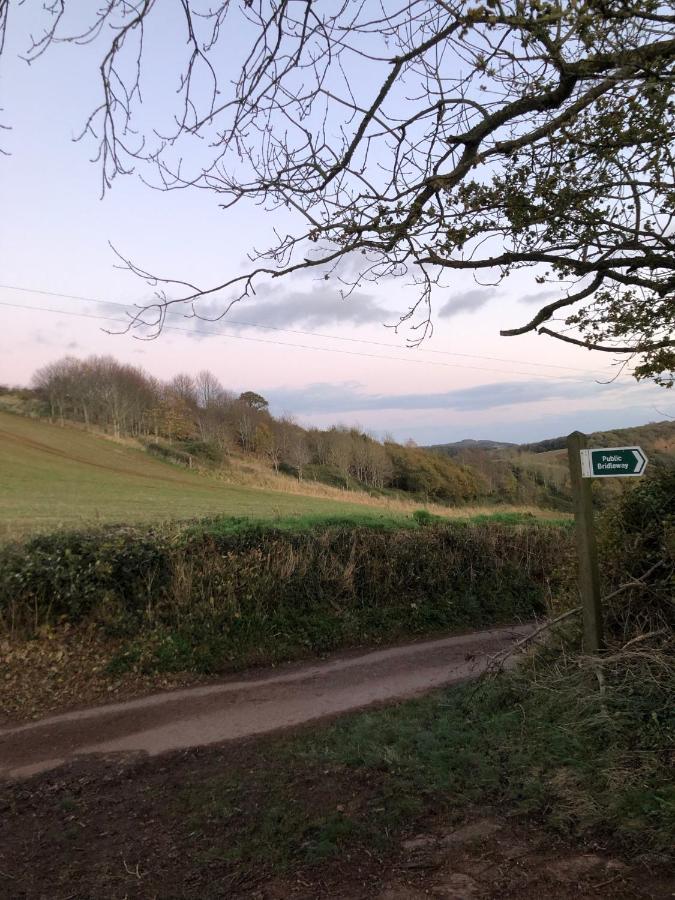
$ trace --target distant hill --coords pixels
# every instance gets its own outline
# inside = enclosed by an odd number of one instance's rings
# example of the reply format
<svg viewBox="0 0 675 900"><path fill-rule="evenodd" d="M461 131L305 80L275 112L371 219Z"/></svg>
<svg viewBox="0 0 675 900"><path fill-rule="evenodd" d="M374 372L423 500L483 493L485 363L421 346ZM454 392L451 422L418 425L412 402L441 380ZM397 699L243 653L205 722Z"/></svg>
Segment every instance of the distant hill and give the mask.
<svg viewBox="0 0 675 900"><path fill-rule="evenodd" d="M538 442L518 445L486 440L468 440L431 446L426 450L449 457L455 462L480 474L488 485L489 496L498 502L523 503L569 511L571 507L571 499L565 437L557 437ZM589 445L597 447L631 445L642 446L649 459L648 474L656 466L675 465L675 421L663 421L637 427L595 432L589 436ZM621 490L622 479L609 479L601 483L595 482L593 486L597 504L601 506Z"/></svg>
<svg viewBox="0 0 675 900"><path fill-rule="evenodd" d="M488 450L499 449L518 446L516 444L505 442L501 442L490 440L484 440L464 439L464 440L442 444L433 445L423 448L431 451L440 452L450 456L456 455L456 453L469 448L475 449Z"/></svg>
<svg viewBox="0 0 675 900"><path fill-rule="evenodd" d="M675 421L662 421L641 426L594 432L589 435L589 443L598 446L613 446L639 444L646 450L650 449L654 452L675 455ZM566 448L566 435L537 442L520 445L520 449L537 453Z"/></svg>
<svg viewBox="0 0 675 900"><path fill-rule="evenodd" d="M589 442L597 446L606 446L638 444L642 443L645 449L651 448L655 452L675 455L675 421L667 420L640 426L593 432L589 437ZM489 440L464 439L460 441L431 445L423 448L450 456L455 456L467 449L498 450L510 448L525 452L542 453L566 448L566 435L529 443L519 444Z"/></svg>

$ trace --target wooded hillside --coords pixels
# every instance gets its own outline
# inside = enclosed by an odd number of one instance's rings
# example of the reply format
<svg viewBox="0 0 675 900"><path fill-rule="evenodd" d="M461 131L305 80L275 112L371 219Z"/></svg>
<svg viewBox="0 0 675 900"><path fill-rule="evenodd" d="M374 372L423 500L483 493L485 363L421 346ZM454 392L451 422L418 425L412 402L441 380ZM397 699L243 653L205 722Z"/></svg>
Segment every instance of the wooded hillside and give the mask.
<svg viewBox="0 0 675 900"><path fill-rule="evenodd" d="M391 440L379 441L373 435L354 427L303 428L289 416L275 417L270 413L268 401L252 389L239 394L228 389L206 369L193 376L182 372L164 382L139 369L108 356L82 359L67 356L36 371L30 389L0 388L0 407L57 422L72 421L116 436L136 438L151 453L177 465L214 468L225 465L233 454L264 461L273 471L338 487L378 494L408 494L424 500L453 504L481 501L568 509L570 504L568 472L564 437L519 446L492 441L466 441L421 448L408 441L404 446ZM646 450L652 465L667 465L675 461L675 422L661 422L640 427L594 434L591 440L599 446L639 443ZM617 485L597 485L599 499L617 492Z"/></svg>

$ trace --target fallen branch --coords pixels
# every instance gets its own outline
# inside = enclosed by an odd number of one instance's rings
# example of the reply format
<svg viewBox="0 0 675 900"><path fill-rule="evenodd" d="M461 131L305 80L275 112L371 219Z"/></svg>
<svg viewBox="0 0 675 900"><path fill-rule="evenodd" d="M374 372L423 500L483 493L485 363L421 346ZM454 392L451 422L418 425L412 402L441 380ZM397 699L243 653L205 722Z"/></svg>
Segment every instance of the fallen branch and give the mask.
<svg viewBox="0 0 675 900"><path fill-rule="evenodd" d="M528 643L541 633L572 616L581 612L581 607L576 607L541 625L531 633L518 641L510 647L495 654L489 661L487 667L488 672L492 671L495 666L500 669L507 658L519 651Z"/></svg>
<svg viewBox="0 0 675 900"><path fill-rule="evenodd" d="M622 584L616 589L609 594L601 598L601 602L606 602L625 590L632 588L638 587L642 588L646 587L644 580L650 576L657 568L664 564L664 560L659 560L646 572L638 578Z"/></svg>
<svg viewBox="0 0 675 900"><path fill-rule="evenodd" d="M649 639L653 637L659 636L667 633L667 629L662 628L657 630L646 633L635 637L630 640L621 648L621 652L625 651L628 647L636 643L644 641Z"/></svg>
<svg viewBox="0 0 675 900"><path fill-rule="evenodd" d="M489 660L486 670L488 672L499 671L508 658L520 650L541 633L572 616L581 612L582 607L577 607L569 610L552 620L546 622L531 633L508 648L499 652ZM664 564L665 560L659 560L638 578L622 584L613 591L601 598L601 603L606 602L625 590L636 587L645 588L645 580L657 569ZM625 646L640 640L644 640L661 632L650 632L649 634L636 637Z"/></svg>

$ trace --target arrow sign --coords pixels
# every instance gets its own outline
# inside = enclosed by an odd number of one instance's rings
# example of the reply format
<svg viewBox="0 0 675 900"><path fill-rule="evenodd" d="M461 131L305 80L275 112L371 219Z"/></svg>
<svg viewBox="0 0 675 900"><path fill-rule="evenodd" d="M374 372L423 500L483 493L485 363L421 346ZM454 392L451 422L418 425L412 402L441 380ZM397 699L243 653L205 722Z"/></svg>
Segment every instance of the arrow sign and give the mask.
<svg viewBox="0 0 675 900"><path fill-rule="evenodd" d="M613 477L633 477L642 475L646 468L648 460L641 447L616 447L614 448L602 448L584 449L580 450L581 458L582 474L584 478Z"/></svg>

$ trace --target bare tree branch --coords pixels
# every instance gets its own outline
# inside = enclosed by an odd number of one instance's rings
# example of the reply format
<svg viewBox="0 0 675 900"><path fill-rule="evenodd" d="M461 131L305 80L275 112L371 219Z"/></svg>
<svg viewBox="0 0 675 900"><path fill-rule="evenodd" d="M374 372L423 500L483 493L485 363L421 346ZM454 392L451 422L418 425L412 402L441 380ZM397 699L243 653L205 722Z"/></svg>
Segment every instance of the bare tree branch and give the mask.
<svg viewBox="0 0 675 900"><path fill-rule="evenodd" d="M434 299L452 287L455 272L489 272L497 285L517 269L528 268L537 284L555 285L561 296L542 306L526 326L501 330L508 337L536 331L573 344L637 357L636 375L673 384L675 316L675 60L674 17L659 0L590 0L582 5L564 0L479 0L475 7L458 0L407 0L397 6L368 4L358 0L217 0L209 7L196 0L175 0L185 40L159 65L145 56L145 34L163 28L156 0L107 0L97 12L87 14L71 0L42 0L43 20L36 36L27 38L27 59L36 60L56 43L100 45L101 101L86 122L83 134L96 142L104 192L118 175L136 173L156 190L205 190L226 210L250 200L271 213L295 216L297 227L252 256L248 272L225 272L218 284L198 288L179 276L151 274L124 254L124 265L160 289L156 301L129 326L160 333L168 305L186 304L197 311L200 297L222 297L223 315L266 279L318 273L346 296L362 284L397 277L411 281L416 295L402 319L416 344L431 333ZM143 127L136 131L143 79L177 88L173 115L166 122L144 108ZM565 309L565 334L542 327ZM0 0L0 36L7 17L7 0Z"/></svg>

